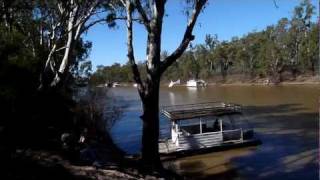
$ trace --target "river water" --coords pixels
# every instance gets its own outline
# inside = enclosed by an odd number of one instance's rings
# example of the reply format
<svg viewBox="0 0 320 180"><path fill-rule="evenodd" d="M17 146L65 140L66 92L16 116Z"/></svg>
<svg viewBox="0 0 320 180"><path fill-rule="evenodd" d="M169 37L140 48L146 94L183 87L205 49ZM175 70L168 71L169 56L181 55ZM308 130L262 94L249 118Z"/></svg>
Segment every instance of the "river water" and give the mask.
<svg viewBox="0 0 320 180"><path fill-rule="evenodd" d="M222 101L242 104L244 108L244 114L248 118L262 144L258 146L234 149L200 155L185 157L171 161L163 162L165 166L174 170L185 177L192 179L319 179L318 148L319 138L319 109L320 85L284 85L282 86L213 86L198 89L194 88L180 87L168 88L162 87L160 93L160 105L165 105L184 104L201 102ZM117 103L123 106L123 114L111 130L111 134L116 144L126 152L132 154L139 153L140 148L141 128L142 124L139 117L141 114L141 105L136 88L131 87L119 87L111 89L110 93L115 97ZM168 136L170 128L168 122L164 117L161 116L161 136Z"/></svg>

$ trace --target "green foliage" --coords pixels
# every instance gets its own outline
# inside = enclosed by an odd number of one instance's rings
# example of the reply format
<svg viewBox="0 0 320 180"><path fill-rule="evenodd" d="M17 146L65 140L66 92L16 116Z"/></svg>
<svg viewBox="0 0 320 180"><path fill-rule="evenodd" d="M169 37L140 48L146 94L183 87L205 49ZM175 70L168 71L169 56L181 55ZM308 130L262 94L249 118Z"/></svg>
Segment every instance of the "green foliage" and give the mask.
<svg viewBox="0 0 320 180"><path fill-rule="evenodd" d="M101 84L115 82L132 82L132 75L130 66L127 64L122 66L118 63L112 64L114 65L103 67L105 66L98 66L97 70L96 71L91 77L91 79L90 83L95 85L97 84Z"/></svg>
<svg viewBox="0 0 320 180"><path fill-rule="evenodd" d="M74 103L72 99L74 92L71 88L79 77L86 77L90 76L91 66L91 62L87 59L90 52L91 43L85 42L80 39L73 54L70 71L68 75L68 86L54 91L42 92L38 92L40 74L42 73L49 51L49 49L45 43L50 41L49 35L45 34L41 36L40 26L48 27L39 16L40 10L44 14L50 10L39 1L16 0L12 1L0 1L0 15L1 19L0 24L0 108L1 115L0 122L0 140L5 134L7 141L5 143L12 145L19 145L34 142L34 145L46 145L42 140L47 139L54 134L55 138L59 138L61 132L66 131L71 131L74 125L73 119L74 113L72 110ZM63 53L58 52L55 55L57 61Z"/></svg>

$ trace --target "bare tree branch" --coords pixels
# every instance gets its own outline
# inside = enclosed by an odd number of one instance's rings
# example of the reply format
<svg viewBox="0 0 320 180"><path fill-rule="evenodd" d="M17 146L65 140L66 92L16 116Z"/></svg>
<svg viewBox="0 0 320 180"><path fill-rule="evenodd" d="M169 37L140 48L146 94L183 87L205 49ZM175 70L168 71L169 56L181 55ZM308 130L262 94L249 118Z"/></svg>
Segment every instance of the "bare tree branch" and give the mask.
<svg viewBox="0 0 320 180"><path fill-rule="evenodd" d="M280 8L279 7L277 4L276 0L273 0L274 5L276 8Z"/></svg>
<svg viewBox="0 0 320 180"><path fill-rule="evenodd" d="M75 19L75 14L77 14L78 10L78 6L75 6L69 13L69 17L67 26L68 32L68 36L66 44L65 52L58 70L56 74L55 73L55 77L53 80L50 85L52 87L56 86L61 80L61 75L63 75L66 71L68 69L70 54L71 54L72 46L74 42L74 31L71 29L74 27Z"/></svg>
<svg viewBox="0 0 320 180"><path fill-rule="evenodd" d="M150 21L148 17L141 4L140 0L134 0L135 7L136 7L140 15L144 25L145 25L146 28L149 33L151 31L150 26Z"/></svg>
<svg viewBox="0 0 320 180"><path fill-rule="evenodd" d="M89 18L100 13L102 13L105 11L98 11L101 9L98 9L100 4L107 1L100 0L84 1L72 0L69 1L65 2L58 1L57 7L53 5L52 11L48 12L48 14L53 19L51 20L47 18L52 29L48 32L50 39L48 47L50 48L50 52L48 55L44 69L44 73L48 72L49 68L51 67L52 72L55 76L51 81L50 85L46 84L45 86L55 86L61 83L61 79L64 79L66 73L69 69L70 63L70 58L72 58L72 52L75 46L76 42L84 32L94 25L100 22L105 21L105 19L100 18L92 22L88 22ZM54 65L53 55L55 52L63 50L63 55L62 59L58 65ZM57 49L57 44L63 44L61 48ZM40 87L44 85L40 77ZM63 30L60 28L67 26Z"/></svg>
<svg viewBox="0 0 320 180"><path fill-rule="evenodd" d="M47 70L49 66L51 61L52 61L52 57L54 53L55 51L56 53L56 45L55 43L50 51L45 64L45 72ZM50 69L53 71L54 73L54 69Z"/></svg>
<svg viewBox="0 0 320 180"><path fill-rule="evenodd" d="M194 6L193 12L190 18L184 34L184 36L178 48L171 54L161 63L160 70L160 74L161 74L174 62L179 58L188 46L191 41L195 38L192 34L193 29L197 19L204 5L206 4L207 0L197 0L196 3L195 8Z"/></svg>
<svg viewBox="0 0 320 180"><path fill-rule="evenodd" d="M65 49L66 47L67 46L62 46L64 47L61 47L55 50L55 52L58 52Z"/></svg>
<svg viewBox="0 0 320 180"><path fill-rule="evenodd" d="M78 19L76 26L77 26L82 23L87 21L89 17L90 17L94 14L98 12L94 12L97 7L99 4L99 0L95 0L89 7L89 9L86 9L85 7L85 9L87 12L82 18Z"/></svg>
<svg viewBox="0 0 320 180"><path fill-rule="evenodd" d="M127 54L128 60L130 63L131 67L134 77L134 79L138 86L138 91L140 96L143 97L144 97L144 89L145 89L141 79L137 64L135 62L134 52L133 45L133 29L132 25L133 25L132 21L133 5L130 1L131 0L126 0L126 6L125 6L127 10L127 22L126 20L127 26L127 44L128 52Z"/></svg>
<svg viewBox="0 0 320 180"><path fill-rule="evenodd" d="M91 22L83 27L80 34L81 34L86 31L93 26L97 24L102 23L107 21L107 19L103 18L105 19L99 19L95 21Z"/></svg>
<svg viewBox="0 0 320 180"><path fill-rule="evenodd" d="M89 5L89 9L86 11L88 11L83 17L79 19L74 27L78 28L76 29L76 33L74 37L75 40L79 39L80 35L84 32L83 28L85 23L95 12L94 12L95 10L98 6L100 1L99 0L95 0L92 4ZM85 10L87 9L85 8L84 8ZM94 25L93 23L92 27Z"/></svg>
<svg viewBox="0 0 320 180"><path fill-rule="evenodd" d="M155 1L154 6L154 14L157 19L157 21L161 20L162 21L164 13L164 8L166 1Z"/></svg>

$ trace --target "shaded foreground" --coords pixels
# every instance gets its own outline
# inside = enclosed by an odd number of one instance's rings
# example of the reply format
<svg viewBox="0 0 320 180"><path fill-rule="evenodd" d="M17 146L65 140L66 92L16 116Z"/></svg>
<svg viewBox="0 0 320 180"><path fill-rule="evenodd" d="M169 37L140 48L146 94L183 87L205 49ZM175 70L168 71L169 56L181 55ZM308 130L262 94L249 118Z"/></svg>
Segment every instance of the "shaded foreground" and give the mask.
<svg viewBox="0 0 320 180"><path fill-rule="evenodd" d="M108 145L97 144L97 145L91 147L96 160L92 162L75 159L71 159L65 155L58 151L38 150L33 150L29 149L25 150L19 150L7 157L5 161L1 161L1 171L0 179L46 179L50 180L63 179L72 179L89 180L97 179L101 180L118 179L157 179L161 178L170 179L180 179L180 176L172 172L165 169L151 172L143 169L143 165L137 157L125 157L122 152L116 150Z"/></svg>

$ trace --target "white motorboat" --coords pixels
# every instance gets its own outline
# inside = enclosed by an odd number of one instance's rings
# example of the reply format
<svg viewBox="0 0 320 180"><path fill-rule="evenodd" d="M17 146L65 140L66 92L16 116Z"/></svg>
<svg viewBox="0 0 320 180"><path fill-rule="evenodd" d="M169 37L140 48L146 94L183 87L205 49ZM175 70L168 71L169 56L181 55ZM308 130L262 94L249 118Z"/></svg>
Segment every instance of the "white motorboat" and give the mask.
<svg viewBox="0 0 320 180"><path fill-rule="evenodd" d="M172 79L168 86L169 87L171 88L172 87L175 85L180 84L180 79L178 79L178 80L173 82Z"/></svg>
<svg viewBox="0 0 320 180"><path fill-rule="evenodd" d="M116 87L120 86L120 83L116 82L114 82L113 84L112 82L112 87Z"/></svg>
<svg viewBox="0 0 320 180"><path fill-rule="evenodd" d="M197 80L191 79L193 80L188 80L186 86L189 87L204 87L208 84L203 80Z"/></svg>

